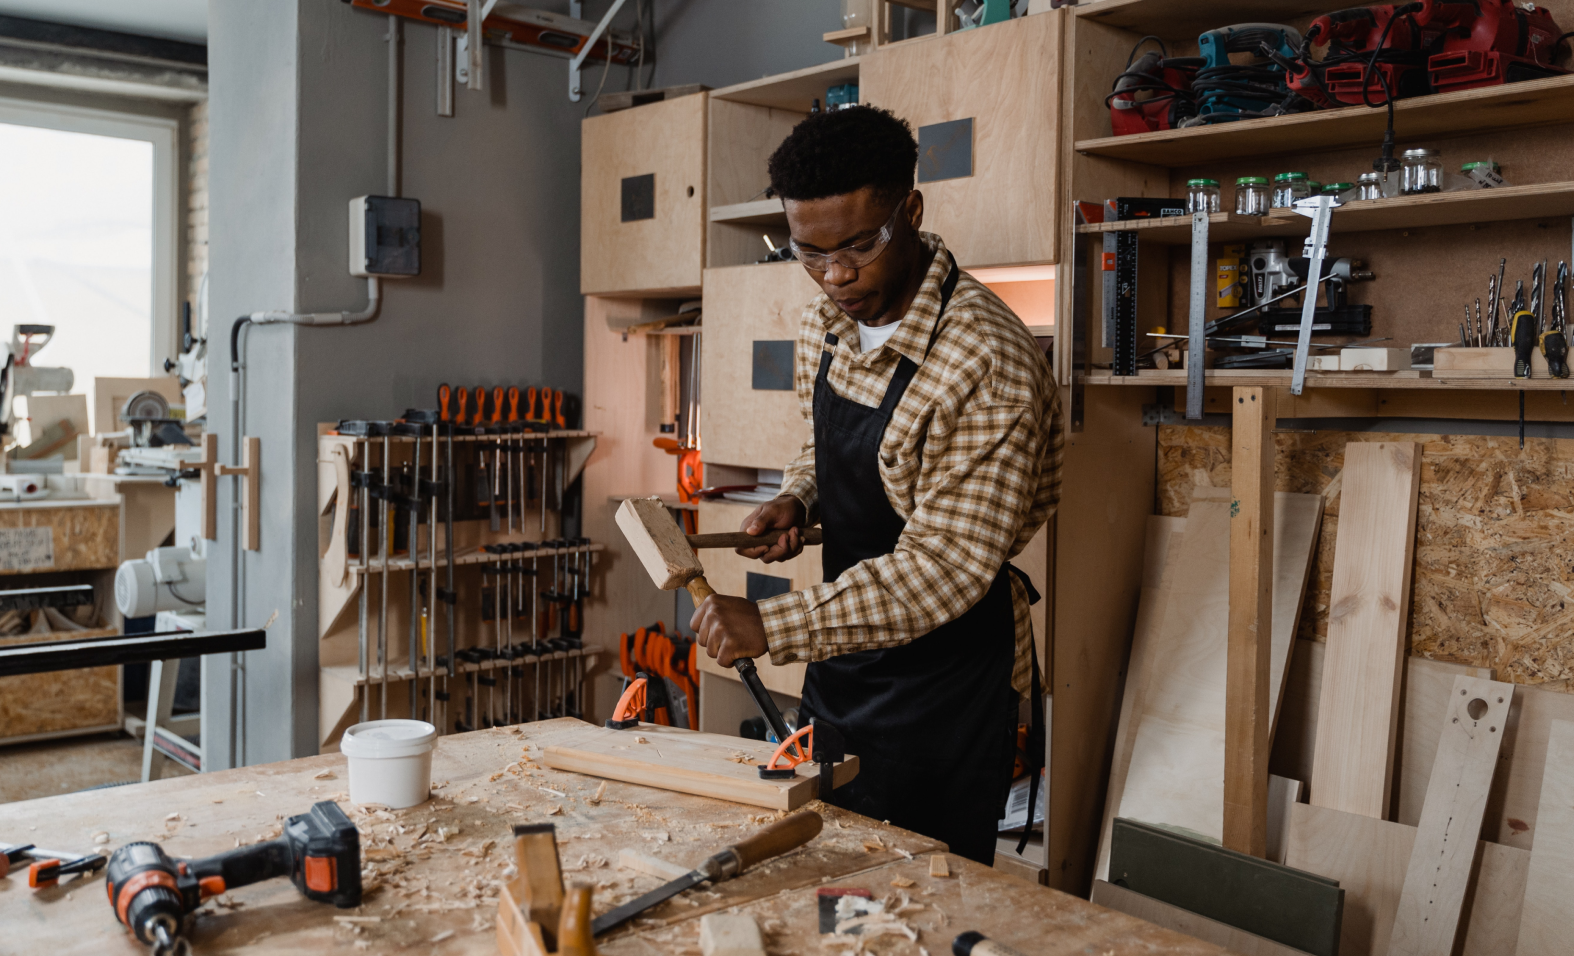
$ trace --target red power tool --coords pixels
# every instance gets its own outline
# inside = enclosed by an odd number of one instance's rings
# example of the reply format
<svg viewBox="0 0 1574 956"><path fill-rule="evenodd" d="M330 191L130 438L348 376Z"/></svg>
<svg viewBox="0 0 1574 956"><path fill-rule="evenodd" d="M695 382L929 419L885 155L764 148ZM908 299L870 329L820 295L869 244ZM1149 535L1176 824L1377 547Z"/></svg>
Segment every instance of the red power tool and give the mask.
<svg viewBox="0 0 1574 956"><path fill-rule="evenodd" d="M1192 80L1205 62L1201 57L1169 58L1162 42L1155 37L1145 37L1133 50L1125 69L1115 80L1113 91L1105 98L1111 112L1113 134L1119 136L1174 129L1197 113L1192 93ZM1159 43L1160 50L1147 52L1138 60L1136 51L1150 39Z"/></svg>
<svg viewBox="0 0 1574 956"><path fill-rule="evenodd" d="M286 875L307 898L345 908L359 906L362 894L359 832L334 801L316 803L308 813L288 818L281 837L199 860L170 858L156 842L134 842L118 848L110 858L106 878L107 897L119 921L132 930L138 939L164 953L173 952L187 916L205 900L230 889Z"/></svg>
<svg viewBox="0 0 1574 956"><path fill-rule="evenodd" d="M1554 64L1563 33L1546 10L1538 5L1517 6L1512 0L1424 0L1418 19L1423 29L1440 37L1439 45L1431 57L1428 66L1432 91L1441 93L1561 75L1571 72Z"/></svg>
<svg viewBox="0 0 1574 956"><path fill-rule="evenodd" d="M1359 105L1382 106L1390 100L1428 93L1429 35L1418 21L1424 4L1414 3L1358 7L1332 12L1314 20L1306 31L1299 61L1279 64L1287 68L1289 88L1322 108Z"/></svg>

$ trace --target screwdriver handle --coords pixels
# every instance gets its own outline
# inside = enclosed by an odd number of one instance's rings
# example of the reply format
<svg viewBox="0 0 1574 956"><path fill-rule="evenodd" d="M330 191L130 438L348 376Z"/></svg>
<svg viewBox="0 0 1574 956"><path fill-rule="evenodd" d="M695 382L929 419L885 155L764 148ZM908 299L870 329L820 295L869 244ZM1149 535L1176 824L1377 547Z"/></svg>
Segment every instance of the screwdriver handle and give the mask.
<svg viewBox="0 0 1574 956"><path fill-rule="evenodd" d="M475 426L479 426L483 424L487 394L485 386L477 385L474 390L474 399L475 403L474 416L471 424Z"/></svg>
<svg viewBox="0 0 1574 956"><path fill-rule="evenodd" d="M490 422L494 425L500 424L502 421L505 390L502 386L495 386L492 393Z"/></svg>
<svg viewBox="0 0 1574 956"><path fill-rule="evenodd" d="M507 421L511 423L517 423L519 420L519 413L520 391L517 385L509 388L507 393L509 404L509 409Z"/></svg>
<svg viewBox="0 0 1574 956"><path fill-rule="evenodd" d="M467 409L469 394L467 389L460 387L456 393L456 408L455 421L457 425L464 426L467 422Z"/></svg>
<svg viewBox="0 0 1574 956"><path fill-rule="evenodd" d="M554 396L554 412L553 419L554 423L558 429L562 429L566 428L566 421L563 414L562 407L564 396L564 392L560 389L555 391Z"/></svg>
<svg viewBox="0 0 1574 956"><path fill-rule="evenodd" d="M536 419L536 412L537 390L535 386L529 386L526 391L528 405L528 409L525 420L533 423Z"/></svg>
<svg viewBox="0 0 1574 956"><path fill-rule="evenodd" d="M450 402L452 397L452 388L448 383L439 384L437 395L439 404L439 410L440 420L444 422L451 422Z"/></svg>

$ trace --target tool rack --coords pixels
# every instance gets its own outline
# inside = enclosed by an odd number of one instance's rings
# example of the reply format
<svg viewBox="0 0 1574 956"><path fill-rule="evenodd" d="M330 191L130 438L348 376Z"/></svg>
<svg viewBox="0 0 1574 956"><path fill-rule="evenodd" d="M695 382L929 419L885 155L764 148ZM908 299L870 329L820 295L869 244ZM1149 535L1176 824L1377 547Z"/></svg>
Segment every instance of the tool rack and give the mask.
<svg viewBox="0 0 1574 956"><path fill-rule="evenodd" d="M542 591L573 587L581 606L595 593L596 560L606 546L586 538L562 539L561 498L582 472L598 438L586 430L519 431L500 434L454 434L452 438L457 489L477 479L472 465L497 441L512 449L502 481L516 489L528 483L515 469L529 462L535 498L499 505L499 529L491 530L487 507L458 496L454 513L452 558L446 543L446 437L435 440L439 466L434 480L432 426L421 436L365 437L339 434L333 424L318 429L320 738L323 749L333 749L346 727L367 718L418 716L448 734L460 726L487 725L578 714L585 706L585 677L601 649L580 635L568 632L567 601L553 614ZM378 522L371 521L364 552L353 539L359 522L340 503L361 501L355 473L382 470L385 439L390 476L419 460L423 496L414 549L395 546L383 560ZM431 648L410 655L412 572L419 571L417 632ZM448 615L444 598L452 568L454 661L446 662ZM387 513L399 515L389 537L408 538L409 510L384 502ZM487 550L516 543L530 546L512 553ZM532 578L538 580L532 607L525 589ZM362 599L365 603L365 657L362 663ZM391 496L405 501L407 482ZM498 649L513 649L514 657L497 656ZM434 512L432 491L443 504Z"/></svg>
<svg viewBox="0 0 1574 956"><path fill-rule="evenodd" d="M1129 232L1137 237L1136 329L1187 332L1190 299L1191 217L1115 223L1080 223L1071 204L1127 197L1184 197L1187 178L1206 177L1228 184L1238 176L1303 170L1315 181L1352 181L1378 157L1386 124L1385 110L1357 107L1114 138L1104 98L1132 49L1147 34L1163 39L1171 56L1195 55L1199 32L1237 22L1279 22L1303 29L1312 18L1341 6L1290 0L1235 0L1211 5L1172 0L1100 0L1065 9L1065 134L1062 138L1062 280L1058 293L1062 330L1053 358L1069 417L1063 501L1053 553L1072 556L1054 568L1055 713L1051 741L1049 852L1051 880L1067 888L1085 888L1120 689L1142 579L1146 516L1169 506L1199 468L1209 473L1232 448L1236 466L1221 465L1242 517L1260 527L1275 490L1322 491L1329 479L1285 458L1314 440L1342 438L1333 419L1460 419L1479 429L1518 418L1521 398L1530 421L1574 422L1565 379L1445 379L1424 371L1308 372L1304 393L1290 394L1290 370L1204 370L1201 421L1185 420L1187 371L1173 368L1114 375L1112 345L1102 337L1100 252L1104 233ZM1373 305L1373 336L1391 336L1393 346L1456 340L1460 304L1486 295L1487 276L1507 256L1511 273L1528 277L1532 261L1570 259L1574 172L1567 147L1574 135L1574 75L1396 101L1397 148L1438 147L1448 167L1488 156L1504 166L1512 187L1347 203L1333 214L1328 255L1361 258L1378 278L1351 287L1351 301ZM1259 218L1225 212L1209 216L1207 321L1225 315L1212 303L1213 261L1219 245L1272 237L1297 247L1311 221L1283 209ZM1461 466L1512 468L1550 451L1515 449L1513 439L1442 439L1428 445L1441 458L1424 468L1422 493ZM1256 560L1249 547L1231 555L1231 653L1255 654ZM1267 753L1227 747L1226 782L1260 772ZM1248 682L1231 682L1228 712L1250 721L1264 711ZM1455 464L1451 458L1465 442L1492 444L1492 461ZM1544 4L1566 30L1574 21L1574 2ZM1327 615L1308 594L1304 636ZM1234 426L1221 440L1186 424ZM1415 608L1431 584L1418 561ZM1250 730L1233 722L1231 735Z"/></svg>

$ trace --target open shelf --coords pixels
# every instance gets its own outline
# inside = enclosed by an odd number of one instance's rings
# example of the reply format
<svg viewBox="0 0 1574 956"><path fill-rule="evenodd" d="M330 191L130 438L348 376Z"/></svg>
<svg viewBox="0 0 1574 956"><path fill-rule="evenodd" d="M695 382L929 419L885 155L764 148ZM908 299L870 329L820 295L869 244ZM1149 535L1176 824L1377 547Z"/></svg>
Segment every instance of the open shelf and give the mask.
<svg viewBox="0 0 1574 956"><path fill-rule="evenodd" d="M1211 0L1203 4L1196 0L1098 0L1092 3L1074 7L1076 16L1116 27L1165 36L1195 36L1224 24L1251 22L1287 23L1305 16L1329 12L1330 4L1308 0Z"/></svg>
<svg viewBox="0 0 1574 956"><path fill-rule="evenodd" d="M453 563L458 566L504 563L517 563L525 560L547 558L584 553L594 553L604 551L606 546L600 542L587 545L559 548L541 548L509 555L494 555L477 549L458 551ZM383 573L384 569L381 559L373 556L368 567L357 559L349 562L346 566L352 575L367 572L373 574ZM386 570L391 573L408 572L414 569L415 565L408 557L390 557ZM447 554L438 553L436 563L439 568L448 566ZM430 568L431 564L423 550L419 563L423 569Z"/></svg>
<svg viewBox="0 0 1574 956"><path fill-rule="evenodd" d="M713 207L709 210L709 221L719 223L775 225L784 225L786 221L782 200L774 198Z"/></svg>
<svg viewBox="0 0 1574 956"><path fill-rule="evenodd" d="M548 651L538 656L522 657L513 661L485 660L475 663L456 661L455 670L459 675L503 669L510 666L522 668L541 662L547 663L572 659L597 657L603 650L599 645L587 644L582 647L559 651ZM338 678L348 685L360 686L381 684L383 678L382 673L376 669L376 663L372 661L367 677L360 677L357 664L327 665L320 668L324 674ZM390 665L387 674L388 682L408 681L413 678L422 679L430 676L447 677L447 669L441 666L434 672L426 669L422 661L417 671L407 666ZM483 643L478 646L484 649L489 646ZM515 644L526 643L516 639Z"/></svg>
<svg viewBox="0 0 1574 956"><path fill-rule="evenodd" d="M1376 157L1386 128L1385 108L1350 107L1202 127L1077 141L1074 148L1080 153L1165 167L1184 167L1224 160L1307 151L1322 152L1368 144ZM1496 130L1574 122L1574 77L1570 75L1401 100L1395 103L1396 131L1400 141L1410 145L1428 137L1453 137Z"/></svg>
<svg viewBox="0 0 1574 956"><path fill-rule="evenodd" d="M735 85L712 91L711 98L808 114L815 99L823 101L828 87L858 81L860 57L849 57L819 65Z"/></svg>
<svg viewBox="0 0 1574 956"><path fill-rule="evenodd" d="M1350 202L1336 210L1331 223L1331 233L1406 229L1528 219L1574 217L1574 180L1549 183ZM1224 242L1307 234L1312 220L1282 207L1263 217L1242 216L1227 212L1210 215L1209 242ZM1168 244L1187 244L1191 237L1191 219L1184 216L1090 224L1077 227L1080 233L1136 231L1142 240Z"/></svg>
<svg viewBox="0 0 1574 956"><path fill-rule="evenodd" d="M1552 391L1574 390L1574 379L1520 379L1504 378L1488 379L1434 378L1425 372L1411 370L1390 372L1306 372L1306 388L1416 389L1449 390ZM1134 376L1115 376L1108 369L1078 374L1078 381L1086 385L1171 386L1185 389L1188 375L1184 369L1152 370L1144 369ZM1291 369L1207 369L1204 385L1225 387L1240 386L1289 387L1292 373Z"/></svg>

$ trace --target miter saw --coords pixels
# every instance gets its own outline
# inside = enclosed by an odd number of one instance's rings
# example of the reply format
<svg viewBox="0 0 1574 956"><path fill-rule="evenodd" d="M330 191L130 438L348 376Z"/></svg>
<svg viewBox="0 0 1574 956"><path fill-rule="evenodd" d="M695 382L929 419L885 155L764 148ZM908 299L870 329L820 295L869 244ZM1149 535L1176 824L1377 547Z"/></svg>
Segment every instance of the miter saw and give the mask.
<svg viewBox="0 0 1574 956"><path fill-rule="evenodd" d="M3 345L6 350L4 367L0 371L0 441L14 441L16 417L15 399L40 393L69 393L74 385L74 373L68 368L34 366L31 361L52 339L55 329L52 325L23 324L14 326L11 340Z"/></svg>

